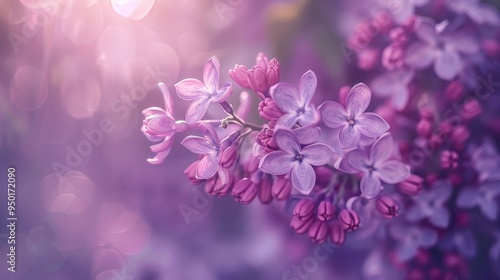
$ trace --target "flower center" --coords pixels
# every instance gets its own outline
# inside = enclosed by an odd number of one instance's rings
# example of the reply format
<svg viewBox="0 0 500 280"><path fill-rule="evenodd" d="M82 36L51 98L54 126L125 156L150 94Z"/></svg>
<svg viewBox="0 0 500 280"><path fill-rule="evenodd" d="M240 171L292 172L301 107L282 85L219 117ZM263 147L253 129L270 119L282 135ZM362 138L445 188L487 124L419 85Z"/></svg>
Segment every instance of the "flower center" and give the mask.
<svg viewBox="0 0 500 280"><path fill-rule="evenodd" d="M347 120L350 126L354 126L355 122L354 118L351 118L347 119Z"/></svg>
<svg viewBox="0 0 500 280"><path fill-rule="evenodd" d="M297 154L295 157L296 160L301 161L303 160L303 156L301 154Z"/></svg>

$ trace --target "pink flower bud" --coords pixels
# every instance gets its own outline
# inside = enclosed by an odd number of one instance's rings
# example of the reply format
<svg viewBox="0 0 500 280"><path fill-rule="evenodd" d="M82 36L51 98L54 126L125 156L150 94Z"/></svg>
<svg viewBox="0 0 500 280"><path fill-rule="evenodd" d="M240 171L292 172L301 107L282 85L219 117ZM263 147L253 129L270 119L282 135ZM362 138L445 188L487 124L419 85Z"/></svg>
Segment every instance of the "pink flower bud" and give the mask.
<svg viewBox="0 0 500 280"><path fill-rule="evenodd" d="M457 79L452 81L447 85L447 86L445 90L445 94L448 99L452 101L454 101L458 99L462 94L464 91L464 86L461 80Z"/></svg>
<svg viewBox="0 0 500 280"><path fill-rule="evenodd" d="M272 195L277 201L281 201L285 200L290 196L291 190L292 185L290 180L285 178L281 176L275 181L272 187Z"/></svg>
<svg viewBox="0 0 500 280"><path fill-rule="evenodd" d="M234 69L229 70L229 74L232 79L240 86L244 88L250 89L251 87L249 82L247 73L248 69L246 66L242 65L235 65Z"/></svg>
<svg viewBox="0 0 500 280"><path fill-rule="evenodd" d="M398 69L402 67L404 63L404 50L401 46L392 44L392 45L387 46L384 50L382 54L382 64L386 69L391 70Z"/></svg>
<svg viewBox="0 0 500 280"><path fill-rule="evenodd" d="M458 155L456 152L448 150L444 150L441 154L440 161L442 167L444 168L453 169L458 167Z"/></svg>
<svg viewBox="0 0 500 280"><path fill-rule="evenodd" d="M271 121L275 121L284 114L283 113L280 109L279 109L274 101L270 98L265 98L264 100L259 103L259 105L258 109L260 117L261 117L266 120Z"/></svg>
<svg viewBox="0 0 500 280"><path fill-rule="evenodd" d="M232 191L232 195L235 199L235 201L240 202L243 204L248 204L253 201L257 194L257 188L255 184L249 179L248 178L244 178L236 182Z"/></svg>
<svg viewBox="0 0 500 280"><path fill-rule="evenodd" d="M419 176L414 174L411 174L407 179L402 182L401 181L398 185L399 190L403 193L409 195L417 195L423 187L423 183L424 179Z"/></svg>
<svg viewBox="0 0 500 280"><path fill-rule="evenodd" d="M328 221L332 219L334 215L335 209L334 205L329 201L321 201L319 205L318 206L318 214L317 216L320 221Z"/></svg>
<svg viewBox="0 0 500 280"><path fill-rule="evenodd" d="M269 152L278 150L278 147L273 138L274 132L272 129L268 128L263 128L256 136L255 138L256 142L264 148L266 152Z"/></svg>
<svg viewBox="0 0 500 280"><path fill-rule="evenodd" d="M256 59L255 66L257 66L263 69L267 69L269 64L269 61L267 57L264 53L260 52L257 55Z"/></svg>
<svg viewBox="0 0 500 280"><path fill-rule="evenodd" d="M373 69L376 65L379 59L379 51L375 49L363 49L358 55L358 67L364 70L369 70Z"/></svg>
<svg viewBox="0 0 500 280"><path fill-rule="evenodd" d="M290 225L298 234L303 234L307 232L313 223L314 221L315 220L311 217L310 217L306 219L298 219L297 217L293 217Z"/></svg>
<svg viewBox="0 0 500 280"><path fill-rule="evenodd" d="M232 145L222 151L220 159L220 166L224 167L225 168L231 168L236 160L238 152L238 148L236 146Z"/></svg>
<svg viewBox="0 0 500 280"><path fill-rule="evenodd" d="M276 84L280 81L280 77L281 73L280 66L278 60L275 58L273 58L269 63L269 65L267 69L267 82L268 88Z"/></svg>
<svg viewBox="0 0 500 280"><path fill-rule="evenodd" d="M295 206L293 211L293 215L298 219L307 219L311 217L313 213L313 211L315 207L314 203L309 199L301 199Z"/></svg>
<svg viewBox="0 0 500 280"><path fill-rule="evenodd" d="M344 85L346 86L342 86L339 90L339 102L343 105L345 106L346 105L346 101L345 103L348 94L350 91L351 87L348 85Z"/></svg>
<svg viewBox="0 0 500 280"><path fill-rule="evenodd" d="M397 28L393 28L390 32L390 37L392 41L392 43L399 46L403 46L407 43L408 39L408 37L404 29L405 28L399 27L395 27Z"/></svg>
<svg viewBox="0 0 500 280"><path fill-rule="evenodd" d="M330 237L333 244L340 245L341 245L344 243L345 239L345 231L342 227L338 222L334 222L331 227L331 233Z"/></svg>
<svg viewBox="0 0 500 280"><path fill-rule="evenodd" d="M204 180L196 178L196 173L197 167L200 161L198 160L189 165L184 171L184 173L187 177L191 184L196 185L203 183L203 182L207 180Z"/></svg>
<svg viewBox="0 0 500 280"><path fill-rule="evenodd" d="M259 186L258 197L259 199L262 204L268 204L272 201L273 197L271 191L272 185L272 181L271 176L266 176L262 178L262 179L259 183L258 188Z"/></svg>
<svg viewBox="0 0 500 280"><path fill-rule="evenodd" d="M248 76L248 80L252 89L257 92L264 93L266 93L269 88L268 88L266 76L266 70L260 67L256 66L254 66L247 72Z"/></svg>
<svg viewBox="0 0 500 280"><path fill-rule="evenodd" d="M328 225L326 222L318 221L314 221L310 228L309 227L308 235L310 239L314 242L319 244L325 242L328 236L329 230Z"/></svg>
<svg viewBox="0 0 500 280"><path fill-rule="evenodd" d="M459 150L463 148L464 147L466 142L469 138L470 137L470 133L468 129L463 125L459 125L452 130L451 135L451 141L453 145L454 148Z"/></svg>
<svg viewBox="0 0 500 280"><path fill-rule="evenodd" d="M425 138L429 138L427 137L431 136L432 130L432 124L429 120L424 118L425 119L421 119L417 124L417 132L418 136Z"/></svg>
<svg viewBox="0 0 500 280"><path fill-rule="evenodd" d="M479 102L476 98L472 98L465 101L464 101L462 109L460 113L460 115L464 117L466 119L471 119L475 117L481 113L482 112L482 108L480 103Z"/></svg>
<svg viewBox="0 0 500 280"><path fill-rule="evenodd" d="M398 213L399 207L394 201L392 198L385 196L386 197L381 197L377 199L376 207L377 209L384 217L388 218L392 218L398 216Z"/></svg>
<svg viewBox="0 0 500 280"><path fill-rule="evenodd" d="M351 210L343 209L339 214L338 220L345 231L349 232L357 230L359 228L359 224L360 222L359 217L355 211Z"/></svg>

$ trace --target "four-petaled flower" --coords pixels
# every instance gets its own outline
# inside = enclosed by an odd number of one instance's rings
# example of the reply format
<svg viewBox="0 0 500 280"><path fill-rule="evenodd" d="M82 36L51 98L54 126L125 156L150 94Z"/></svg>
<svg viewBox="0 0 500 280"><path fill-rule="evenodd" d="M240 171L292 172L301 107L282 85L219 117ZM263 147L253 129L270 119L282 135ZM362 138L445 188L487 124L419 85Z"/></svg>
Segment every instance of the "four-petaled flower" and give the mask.
<svg viewBox="0 0 500 280"><path fill-rule="evenodd" d="M493 221L497 219L498 213L498 203L497 199L500 195L500 176L495 179L486 181L481 184L479 188L467 188L461 191L457 199L457 206L464 208L472 208L478 206L485 217Z"/></svg>
<svg viewBox="0 0 500 280"><path fill-rule="evenodd" d="M324 123L327 127L334 128L340 128L339 133L339 143L344 148L353 148L358 144L362 134L371 138L375 138L381 135L389 129L389 125L379 115L372 113L364 113L368 106L371 100L371 90L364 84L360 83L351 88L346 98L346 107L334 101L325 101L319 108Z"/></svg>
<svg viewBox="0 0 500 280"><path fill-rule="evenodd" d="M226 83L223 87L219 88L219 84L220 64L218 59L214 56L208 60L205 64L203 72L203 82L197 79L192 78L188 78L178 82L175 86L178 96L183 99L192 101L192 102L187 109L185 115L187 123L195 123L202 119L207 110L210 103L213 102L220 103L226 101L232 93L232 85L230 82Z"/></svg>
<svg viewBox="0 0 500 280"><path fill-rule="evenodd" d="M271 152L262 157L259 164L259 168L264 172L276 175L282 175L291 173L291 177L292 185L301 193L307 195L312 191L316 181L316 176L312 166L319 166L327 164L330 161L334 154L331 148L324 144L316 143L302 148L299 140L291 131L284 129L277 129L274 133L274 138L276 143L280 150Z"/></svg>
<svg viewBox="0 0 500 280"><path fill-rule="evenodd" d="M434 184L432 188L428 190L423 190L417 195L412 197L414 203L408 210L406 217L409 222L417 222L427 218L431 224L437 227L444 228L448 226L450 218L449 213L445 204L451 194L452 187L449 181L439 181Z"/></svg>
<svg viewBox="0 0 500 280"><path fill-rule="evenodd" d="M434 245L437 241L438 237L437 233L433 230L426 228L422 228L417 226L403 225L399 224L390 227L390 233L392 237L399 241L397 246L395 249L395 255L399 261L404 262L411 260L416 254L419 248L428 248Z"/></svg>
<svg viewBox="0 0 500 280"><path fill-rule="evenodd" d="M270 94L278 108L284 113L276 122L276 125L281 125L290 128L298 122L301 126L311 126L317 123L319 119L319 114L315 106L310 103L316 89L317 79L313 71L309 70L301 77L298 90L290 84L286 83L279 83L270 88Z"/></svg>
<svg viewBox="0 0 500 280"><path fill-rule="evenodd" d="M385 134L375 141L368 153L361 149L357 149L349 152L344 159L353 172L360 172L364 173L360 184L360 191L368 198L372 198L378 195L382 189L381 181L390 184L395 184L404 180L410 176L410 167L397 160L393 160L389 159L393 149L393 140L390 134Z"/></svg>
<svg viewBox="0 0 500 280"><path fill-rule="evenodd" d="M462 69L463 63L460 54L473 54L479 52L479 46L473 38L462 34L454 35L449 35L442 31L446 28L447 22L436 25L432 19L424 18L420 18L415 25L415 32L421 41L414 43L408 47L405 56L405 60L407 64L418 69L423 69L433 64L436 75L444 80L451 80L457 76Z"/></svg>
<svg viewBox="0 0 500 280"><path fill-rule="evenodd" d="M158 86L163 94L165 109L157 107L151 107L141 111L145 118L142 125L141 130L150 141L157 142L161 142L150 147L151 151L156 154L154 158L148 159L148 162L154 164L161 164L170 152L173 142L174 135L176 131L175 121L173 115L173 103L167 86L163 83L159 83Z"/></svg>
<svg viewBox="0 0 500 280"><path fill-rule="evenodd" d="M409 99L409 95L408 85L413 79L414 75L414 71L407 69L401 69L390 72L384 74L377 77L372 81L370 85L375 95L382 97L390 97L393 107L398 110L403 110L407 104Z"/></svg>

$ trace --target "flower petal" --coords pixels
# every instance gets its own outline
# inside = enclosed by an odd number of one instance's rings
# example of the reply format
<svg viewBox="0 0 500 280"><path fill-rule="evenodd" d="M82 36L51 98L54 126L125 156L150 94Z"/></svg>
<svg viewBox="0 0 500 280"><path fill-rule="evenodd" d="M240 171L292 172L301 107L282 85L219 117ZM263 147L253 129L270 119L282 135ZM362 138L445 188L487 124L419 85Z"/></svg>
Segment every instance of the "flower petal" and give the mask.
<svg viewBox="0 0 500 280"><path fill-rule="evenodd" d="M170 137L172 136L168 137L164 137L166 138L161 142L157 144L150 146L151 151L154 153L159 153L168 150L172 147L174 137Z"/></svg>
<svg viewBox="0 0 500 280"><path fill-rule="evenodd" d="M476 241L472 233L468 230L466 231L457 232L453 237L454 242L459 252L468 258L472 258L476 254L477 248Z"/></svg>
<svg viewBox="0 0 500 280"><path fill-rule="evenodd" d="M220 63L217 57L213 56L205 63L203 71L203 77L204 83L209 91L209 92L214 93L218 90L219 79L220 67Z"/></svg>
<svg viewBox="0 0 500 280"><path fill-rule="evenodd" d="M379 167L376 172L378 177L384 182L390 184L395 184L401 182L407 178L411 175L409 166L406 165L399 161L395 160L390 160L383 163L383 166Z"/></svg>
<svg viewBox="0 0 500 280"><path fill-rule="evenodd" d="M319 166L327 164L332 158L334 154L334 153L331 148L324 144L318 143L304 147L303 150L302 148L301 154L304 158L305 161L314 166Z"/></svg>
<svg viewBox="0 0 500 280"><path fill-rule="evenodd" d="M160 115L153 117L147 124L147 129L153 131L157 133L166 133L171 132L175 130L175 122L173 119L166 115Z"/></svg>
<svg viewBox="0 0 500 280"><path fill-rule="evenodd" d="M279 148L283 151L289 154L294 156L298 154L300 151L300 144L298 139L294 134L292 131L284 129L277 129L276 131L275 129L273 136L274 140Z"/></svg>
<svg viewBox="0 0 500 280"><path fill-rule="evenodd" d="M292 184L301 194L308 195L312 190L316 181L316 176L314 170L310 164L304 161L300 162L295 162L294 166L291 172L291 178Z"/></svg>
<svg viewBox="0 0 500 280"><path fill-rule="evenodd" d="M164 109L157 107L150 107L145 109L141 112L144 116L146 118L156 115L167 115L167 113Z"/></svg>
<svg viewBox="0 0 500 280"><path fill-rule="evenodd" d="M374 113L362 113L356 120L356 126L360 133L371 138L375 138L381 135L389 129L389 125L383 118L378 115Z"/></svg>
<svg viewBox="0 0 500 280"><path fill-rule="evenodd" d="M473 54L478 52L479 50L479 46L476 40L471 36L470 36L463 34L459 34L459 35L449 38L446 42L446 46L447 48L451 48L461 53L468 54Z"/></svg>
<svg viewBox="0 0 500 280"><path fill-rule="evenodd" d="M219 159L217 154L213 153L206 156L201 159L197 166L196 174L196 178L201 179L208 179L212 177L217 171L219 167Z"/></svg>
<svg viewBox="0 0 500 280"><path fill-rule="evenodd" d="M407 212L406 215L406 219L411 222L417 222L422 220L428 216L428 212L426 212L424 208L423 208L419 205L415 205L411 207L410 207Z"/></svg>
<svg viewBox="0 0 500 280"><path fill-rule="evenodd" d="M401 87L400 85L401 81L397 79L397 76L393 73L388 73L376 77L370 84L370 87L375 95L382 97L390 96L392 95L396 95Z"/></svg>
<svg viewBox="0 0 500 280"><path fill-rule="evenodd" d="M274 151L269 153L262 157L259 163L259 169L264 172L274 175L283 175L289 173L294 165L295 159L293 156L281 151Z"/></svg>
<svg viewBox="0 0 500 280"><path fill-rule="evenodd" d="M224 86L217 90L216 94L212 96L212 101L218 103L220 103L226 101L231 95L233 91L233 88L231 83L229 82L225 84L224 85Z"/></svg>
<svg viewBox="0 0 500 280"><path fill-rule="evenodd" d="M339 132L339 142L340 144L344 149L351 148L355 147L359 142L360 138L360 133L356 126L347 125L343 127L342 127Z"/></svg>
<svg viewBox="0 0 500 280"><path fill-rule="evenodd" d="M442 228L446 228L448 226L450 217L448 211L444 208L436 208L433 212L433 214L429 216L429 220L434 226Z"/></svg>
<svg viewBox="0 0 500 280"><path fill-rule="evenodd" d="M312 127L308 126L310 127L301 127L293 130L293 132L299 140L300 144L304 145L311 144L315 142L319 139L320 135L321 129L320 127Z"/></svg>
<svg viewBox="0 0 500 280"><path fill-rule="evenodd" d="M295 88L291 85L287 83L279 83L273 86L272 86L270 90L270 94L273 99L275 103L282 112L287 113L296 113L301 109L300 104L299 98L299 94Z"/></svg>
<svg viewBox="0 0 500 280"><path fill-rule="evenodd" d="M327 101L320 105L319 108L320 114L324 124L328 127L333 128L339 128L343 126L347 123L347 119L348 117L346 109L340 104L336 102L332 101Z"/></svg>
<svg viewBox="0 0 500 280"><path fill-rule="evenodd" d="M457 206L463 208L472 208L476 206L478 204L479 200L479 194L478 190L469 188L462 190L458 196L457 201Z"/></svg>
<svg viewBox="0 0 500 280"><path fill-rule="evenodd" d="M190 124L200 121L206 112L210 104L210 99L207 97L203 97L193 101L188 107L185 114L186 122Z"/></svg>
<svg viewBox="0 0 500 280"><path fill-rule="evenodd" d="M418 37L422 40L430 45L436 45L437 41L437 35L435 27L435 23L432 19L428 18L420 17L415 24L415 31Z"/></svg>
<svg viewBox="0 0 500 280"><path fill-rule="evenodd" d="M212 153L217 150L215 150L215 148L212 143L211 143L205 138L197 136L188 136L182 140L181 145L182 145L186 148L192 152L196 154L204 155Z"/></svg>
<svg viewBox="0 0 500 280"><path fill-rule="evenodd" d="M362 83L359 83L352 87L346 98L346 106L347 114L352 117L357 117L361 115L367 108L370 103L371 99L371 92L370 88L366 85Z"/></svg>
<svg viewBox="0 0 500 280"><path fill-rule="evenodd" d="M369 198L372 198L378 195L382 189L381 183L379 179L371 173L366 173L362 178L360 184L360 189L363 194Z"/></svg>
<svg viewBox="0 0 500 280"><path fill-rule="evenodd" d="M178 95L181 99L188 100L194 100L199 98L203 96L209 96L210 92L209 91L204 84L200 80L192 78L188 78L181 81L174 85L176 89Z"/></svg>
<svg viewBox="0 0 500 280"><path fill-rule="evenodd" d="M435 48L425 43L420 42L416 42L408 47L405 53L405 61L408 65L413 67L417 69L423 69L431 65L434 60L436 56L436 52Z"/></svg>
<svg viewBox="0 0 500 280"><path fill-rule="evenodd" d="M167 86L162 82L158 83L158 85L159 88L162 93L164 101L165 109L166 112L169 117L173 118L174 113L173 108L173 102L172 97Z"/></svg>
<svg viewBox="0 0 500 280"><path fill-rule="evenodd" d="M311 70L310 70L303 74L303 75L300 80L299 85L300 103L303 107L310 103L311 99L315 92L317 83L317 79L315 73Z"/></svg>
<svg viewBox="0 0 500 280"><path fill-rule="evenodd" d="M296 124L299 118L299 116L295 113L288 113L283 115L277 120L276 121L276 125L279 126L283 126L289 128L290 128Z"/></svg>
<svg viewBox="0 0 500 280"><path fill-rule="evenodd" d="M318 111L313 105L309 105L311 106L306 107L304 112L298 116L298 121L300 125L304 127L311 126L317 124L320 119L320 116Z"/></svg>
<svg viewBox="0 0 500 280"><path fill-rule="evenodd" d="M438 77L445 80L452 80L460 71L462 67L461 61L459 56L456 52L452 51L443 51L437 58L434 65L434 69Z"/></svg>
<svg viewBox="0 0 500 280"><path fill-rule="evenodd" d="M393 150L394 144L393 139L390 133L388 133L375 140L370 150L370 157L371 163L377 166L377 163L385 162L390 156Z"/></svg>
<svg viewBox="0 0 500 280"><path fill-rule="evenodd" d="M171 149L169 147L169 149L162 151L158 153L152 158L147 159L147 162L151 164L161 164L165 159L168 155L170 153Z"/></svg>
<svg viewBox="0 0 500 280"><path fill-rule="evenodd" d="M345 159L349 165L350 166L355 169L359 171L366 171L367 167L370 163L368 161L368 157L365 151L358 149L351 151L346 155Z"/></svg>
<svg viewBox="0 0 500 280"><path fill-rule="evenodd" d="M446 201L447 201L451 194L452 190L452 186L450 181L446 180L435 182L432 191L432 193L434 196L435 201L438 202L442 203Z"/></svg>
<svg viewBox="0 0 500 280"><path fill-rule="evenodd" d="M481 199L479 205L480 209L484 216L492 221L496 220L498 212L498 207L495 200L493 199L483 198L485 199Z"/></svg>

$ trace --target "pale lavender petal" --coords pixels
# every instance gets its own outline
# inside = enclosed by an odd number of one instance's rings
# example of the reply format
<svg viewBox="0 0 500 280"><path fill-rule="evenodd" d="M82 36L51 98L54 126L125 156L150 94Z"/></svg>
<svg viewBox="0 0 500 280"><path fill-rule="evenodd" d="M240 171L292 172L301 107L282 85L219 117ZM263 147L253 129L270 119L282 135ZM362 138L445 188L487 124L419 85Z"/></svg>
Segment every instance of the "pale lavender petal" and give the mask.
<svg viewBox="0 0 500 280"><path fill-rule="evenodd" d="M427 212L425 212L423 208L418 205L412 206L414 207L409 208L406 214L406 219L411 222L417 222L422 220L428 216Z"/></svg>
<svg viewBox="0 0 500 280"><path fill-rule="evenodd" d="M394 184L401 182L407 178L411 175L409 166L406 165L399 161L395 160L391 160L384 163L383 162L383 166L379 167L376 172L378 177L385 183Z"/></svg>
<svg viewBox="0 0 500 280"><path fill-rule="evenodd" d="M215 149L212 143L211 143L205 138L197 136L188 136L182 140L181 145L182 145L186 148L192 152L196 154L204 155L212 153L216 150Z"/></svg>
<svg viewBox="0 0 500 280"><path fill-rule="evenodd" d="M300 144L304 145L311 144L315 142L319 139L320 135L321 129L320 127L299 127L301 128L294 129L293 132L299 140Z"/></svg>
<svg viewBox="0 0 500 280"><path fill-rule="evenodd" d="M157 144L150 146L151 151L154 153L159 153L168 150L172 147L173 141L174 138L170 136L171 137L165 137L165 139L161 142Z"/></svg>
<svg viewBox="0 0 500 280"><path fill-rule="evenodd" d="M220 63L217 57L214 56L211 58L205 63L203 71L203 79L206 86L211 93L215 93L217 91L219 82L220 64Z"/></svg>
<svg viewBox="0 0 500 280"><path fill-rule="evenodd" d="M220 143L217 133L212 125L205 123L200 123L200 126L202 130L205 134L205 138L215 147L218 147Z"/></svg>
<svg viewBox="0 0 500 280"><path fill-rule="evenodd" d="M407 87L406 86L402 86L398 91L398 93L394 95L392 99L392 103L395 109L399 110L399 111L403 110L406 106L408 102L409 98L409 92Z"/></svg>
<svg viewBox="0 0 500 280"><path fill-rule="evenodd" d="M300 104L299 98L299 94L295 88L291 85L287 83L279 83L273 86L272 86L270 90L270 94L273 99L275 103L282 112L287 113L297 113L297 111L301 109Z"/></svg>
<svg viewBox="0 0 500 280"><path fill-rule="evenodd" d="M359 142L360 138L360 133L356 126L347 125L343 127L342 127L339 132L339 142L342 147L347 149L348 148L352 148L356 146Z"/></svg>
<svg viewBox="0 0 500 280"><path fill-rule="evenodd" d="M493 199L489 199L485 198L480 200L479 206L484 216L492 221L496 220L498 209L497 202Z"/></svg>
<svg viewBox="0 0 500 280"><path fill-rule="evenodd" d="M312 190L316 181L316 176L314 170L311 165L304 161L300 162L295 162L294 166L291 172L291 178L292 184L301 194L308 195Z"/></svg>
<svg viewBox="0 0 500 280"><path fill-rule="evenodd" d="M233 91L232 83L228 82L216 92L216 94L212 96L212 101L218 103L220 103L226 101L231 95Z"/></svg>
<svg viewBox="0 0 500 280"><path fill-rule="evenodd" d="M334 153L331 148L324 144L318 143L304 147L301 152L301 154L306 162L314 166L319 166L324 165L329 162L332 158L334 154Z"/></svg>
<svg viewBox="0 0 500 280"><path fill-rule="evenodd" d="M284 129L278 129L274 132L273 136L274 140L279 148L283 151L289 154L294 156L300 152L300 143L299 141L292 131Z"/></svg>
<svg viewBox="0 0 500 280"><path fill-rule="evenodd" d="M421 18L423 17L419 18L415 24L415 31L418 37L425 42L430 45L436 45L437 41L437 35L435 27L435 23L432 19L428 18Z"/></svg>
<svg viewBox="0 0 500 280"><path fill-rule="evenodd" d="M427 4L427 2L428 4L430 0L412 0L412 3L416 6L422 6Z"/></svg>
<svg viewBox="0 0 500 280"><path fill-rule="evenodd" d="M434 69L438 77L445 80L450 80L457 76L460 71L462 66L461 61L459 56L456 52L452 51L445 51L438 55L434 65Z"/></svg>
<svg viewBox="0 0 500 280"><path fill-rule="evenodd" d="M311 126L317 124L320 118L320 116L318 110L312 105L311 105L306 108L304 112L298 116L298 121L300 125L304 127Z"/></svg>
<svg viewBox="0 0 500 280"><path fill-rule="evenodd" d="M447 201L450 196L452 191L452 187L450 182L447 180L443 181L440 181L434 184L434 186L432 190L432 192L434 195L435 200L442 203L446 201Z"/></svg>
<svg viewBox="0 0 500 280"><path fill-rule="evenodd" d="M196 175L197 179L208 179L212 177L217 171L219 167L219 159L217 154L209 154L201 159L197 166Z"/></svg>
<svg viewBox="0 0 500 280"><path fill-rule="evenodd" d="M479 192L475 189L467 188L462 191L458 196L457 201L457 206L464 208L470 208L474 207L478 204L479 200Z"/></svg>
<svg viewBox="0 0 500 280"><path fill-rule="evenodd" d="M210 99L207 97L202 97L198 99L193 101L188 107L185 114L186 122L190 124L195 123L202 119L202 118L206 112L210 104Z"/></svg>
<svg viewBox="0 0 500 280"><path fill-rule="evenodd" d="M394 144L393 139L390 133L386 133L388 134L383 135L374 142L371 149L370 150L370 157L369 157L372 163L377 167L377 163L381 162L385 162L390 156L393 150Z"/></svg>
<svg viewBox="0 0 500 280"><path fill-rule="evenodd" d="M403 24L409 21L414 14L414 6L408 1L400 1L396 2L392 2L398 4L393 4L391 5L389 4L389 8L393 16L394 20L394 22L399 24ZM387 3L391 3L391 2L387 1Z"/></svg>
<svg viewBox="0 0 500 280"><path fill-rule="evenodd" d="M283 126L289 128L296 124L299 118L298 114L294 113L288 113L283 115L276 121L276 125L279 126Z"/></svg>
<svg viewBox="0 0 500 280"><path fill-rule="evenodd" d="M379 179L371 173L366 173L362 178L360 184L360 189L363 194L369 198L372 198L378 195L382 189L381 183Z"/></svg>
<svg viewBox="0 0 500 280"><path fill-rule="evenodd" d="M359 170L351 166L348 162L346 158L344 158L339 160L338 166L336 165L335 167L339 170L346 173L350 174L354 174L359 172Z"/></svg>
<svg viewBox="0 0 500 280"><path fill-rule="evenodd" d="M173 119L166 115L159 115L157 116L152 118L147 124L147 128L156 132L161 133L167 133L172 131L175 130L175 123Z"/></svg>
<svg viewBox="0 0 500 280"><path fill-rule="evenodd" d="M165 108L167 115L173 118L174 113L173 108L173 102L172 97L167 86L162 82L161 82L157 84L159 88L162 93L164 101Z"/></svg>
<svg viewBox="0 0 500 280"><path fill-rule="evenodd" d="M292 155L281 151L275 151L269 153L262 157L259 163L259 169L264 172L274 175L283 175L289 173L294 165L295 159Z"/></svg>
<svg viewBox="0 0 500 280"><path fill-rule="evenodd" d="M401 262L405 262L411 260L416 254L418 249L417 244L415 244L410 242L406 242L404 243L400 243L396 248L396 252L395 252L397 257Z"/></svg>
<svg viewBox="0 0 500 280"><path fill-rule="evenodd" d="M315 92L317 83L317 79L315 74L313 71L309 70L301 77L299 84L300 103L303 107L310 103L311 99Z"/></svg>
<svg viewBox="0 0 500 280"><path fill-rule="evenodd" d="M162 151L158 153L152 158L148 158L147 161L148 163L153 164L161 164L165 159L168 155L170 153L171 149L169 147L169 149Z"/></svg>
<svg viewBox="0 0 500 280"><path fill-rule="evenodd" d="M433 211L432 215L429 216L429 220L434 226L442 228L446 228L448 226L450 217L448 211L444 208L437 208Z"/></svg>
<svg viewBox="0 0 500 280"><path fill-rule="evenodd" d="M324 124L328 127L333 128L339 128L343 126L347 123L347 112L344 107L340 104L336 102L332 101L325 101L319 108L320 113Z"/></svg>
<svg viewBox="0 0 500 280"><path fill-rule="evenodd" d="M370 164L368 160L368 158L367 153L362 150L358 149L352 151L347 154L345 159L350 166L355 169L359 171L365 171Z"/></svg>
<svg viewBox="0 0 500 280"><path fill-rule="evenodd" d="M143 114L145 118L150 117L156 115L167 115L167 113L164 109L157 107L151 107L144 109L141 113Z"/></svg>
<svg viewBox="0 0 500 280"><path fill-rule="evenodd" d="M374 113L363 113L357 118L356 122L356 126L360 133L364 135L372 138L376 138L384 133L389 129L389 125L383 118L378 115Z"/></svg>
<svg viewBox="0 0 500 280"><path fill-rule="evenodd" d="M465 35L466 34L459 34L459 35L449 38L446 42L446 47L452 48L452 49L462 53L469 54L473 54L478 52L479 50L479 46L477 42L473 37Z"/></svg>
<svg viewBox="0 0 500 280"><path fill-rule="evenodd" d="M477 248L476 243L476 241L473 235L470 231L463 231L456 233L453 237L454 243L455 243L458 250L458 251L468 258L472 258L476 253Z"/></svg>
<svg viewBox="0 0 500 280"><path fill-rule="evenodd" d="M347 114L351 117L357 117L361 115L367 108L370 103L371 99L371 91L369 87L362 83L359 83L352 87L346 98L346 106Z"/></svg>
<svg viewBox="0 0 500 280"><path fill-rule="evenodd" d="M194 100L199 98L203 96L209 96L210 92L209 91L206 87L204 83L199 80L192 78L188 78L181 81L174 85L175 88L179 97L185 100Z"/></svg>
<svg viewBox="0 0 500 280"><path fill-rule="evenodd" d="M436 243L438 238L437 234L434 230L428 229L422 229L420 233L420 242L421 246L427 248L432 246Z"/></svg>
<svg viewBox="0 0 500 280"><path fill-rule="evenodd" d="M397 94L400 88L401 88L400 81L395 78L397 78L395 74L393 73L388 73L386 74L380 75L375 78L370 84L370 87L375 95L377 95L381 97L385 97Z"/></svg>
<svg viewBox="0 0 500 280"><path fill-rule="evenodd" d="M431 65L434 60L436 56L436 49L430 45L420 42L416 42L408 47L405 54L405 62L410 66L414 67L418 69L423 69Z"/></svg>

